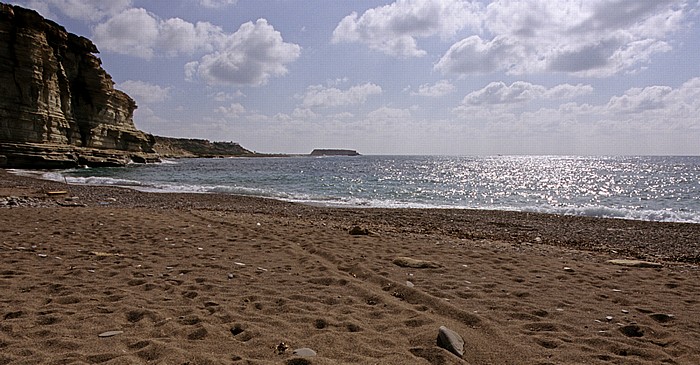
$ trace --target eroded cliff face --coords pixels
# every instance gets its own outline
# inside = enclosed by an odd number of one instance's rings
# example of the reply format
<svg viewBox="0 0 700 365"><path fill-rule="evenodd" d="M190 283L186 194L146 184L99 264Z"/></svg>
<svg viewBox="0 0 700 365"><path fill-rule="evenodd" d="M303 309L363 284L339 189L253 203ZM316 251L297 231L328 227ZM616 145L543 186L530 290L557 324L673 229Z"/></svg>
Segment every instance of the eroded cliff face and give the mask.
<svg viewBox="0 0 700 365"><path fill-rule="evenodd" d="M132 119L136 104L128 95L114 88L112 78L102 69L96 46L90 40L67 32L63 27L42 17L36 12L19 7L0 3L0 167L61 168L80 165L99 166L122 165L132 161L139 162L157 161L158 157L153 149L154 137L136 129Z"/></svg>

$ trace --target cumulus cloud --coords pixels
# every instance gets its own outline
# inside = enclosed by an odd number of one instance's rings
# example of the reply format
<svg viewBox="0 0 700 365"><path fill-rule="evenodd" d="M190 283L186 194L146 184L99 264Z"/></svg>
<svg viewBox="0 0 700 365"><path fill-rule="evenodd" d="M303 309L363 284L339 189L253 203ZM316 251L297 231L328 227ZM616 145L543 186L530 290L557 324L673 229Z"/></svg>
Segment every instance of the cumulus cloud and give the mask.
<svg viewBox="0 0 700 365"><path fill-rule="evenodd" d="M594 129L597 135L610 135L611 132L634 133L645 131L651 133L677 131L688 133L700 132L700 119L696 118L700 111L700 78L694 78L687 81L677 88L660 85L629 89L621 95L612 96L608 101L598 104L567 102L553 108L546 107L519 111L513 108L507 108L508 104L531 100L536 95L553 97L561 91L562 85L547 89L536 85L529 86L525 85L507 86L494 83L481 90L468 95L460 106L454 109L455 114L469 121L487 121L490 130L498 132L540 133L545 131L587 133ZM571 95L571 85L563 87L570 90L563 93Z"/></svg>
<svg viewBox="0 0 700 365"><path fill-rule="evenodd" d="M161 86L137 80L128 80L115 85L116 88L125 92L139 102L149 104L165 101L169 97L170 87L161 87Z"/></svg>
<svg viewBox="0 0 700 365"><path fill-rule="evenodd" d="M368 113L367 118L371 120L379 121L396 120L401 120L408 119L412 116L410 110L393 108L387 107L385 106Z"/></svg>
<svg viewBox="0 0 700 365"><path fill-rule="evenodd" d="M104 50L150 59L157 55L175 56L181 54L191 55L197 53L205 53L199 61L191 61L184 66L186 79L192 81L199 79L210 85L264 85L272 77L284 76L287 72L286 64L293 62L300 56L301 47L296 44L284 42L280 33L264 19L245 23L233 34L227 34L219 27L207 22L190 23L179 18L161 19L141 8L130 8L112 17L94 28L94 40Z"/></svg>
<svg viewBox="0 0 700 365"><path fill-rule="evenodd" d="M510 104L522 103L532 101L538 99L569 99L591 93L594 89L589 85L577 85L563 84L548 88L544 86L521 81L516 81L510 85L500 82L492 82L482 89L472 92L465 96L462 102L463 106L487 105Z"/></svg>
<svg viewBox="0 0 700 365"><path fill-rule="evenodd" d="M370 83L353 86L346 90L342 90L332 87L325 87L321 85L313 85L308 87L304 95L301 97L303 106L308 108L313 107L333 107L347 105L360 104L364 103L369 96L382 93L382 88L376 84Z"/></svg>
<svg viewBox="0 0 700 365"><path fill-rule="evenodd" d="M441 80L436 83L432 85L428 84L424 84L420 85L417 92L412 92L411 95L415 95L429 97L438 97L446 95L453 92L455 90L455 86L448 80Z"/></svg>
<svg viewBox="0 0 700 365"><path fill-rule="evenodd" d="M124 11L95 26L93 33L93 37L97 45L103 50L150 59L155 55L162 53L172 56L179 54L191 54L198 51L205 52L211 52L224 44L227 36L222 29L207 22L190 23L178 18L172 18L164 20L159 19L154 15L141 8L132 8Z"/></svg>
<svg viewBox="0 0 700 365"><path fill-rule="evenodd" d="M644 1L615 1L593 0L587 1L553 0L549 1L493 1L477 15L485 32L469 36L453 44L435 65L435 69L445 74L470 74L503 71L513 74L521 74L551 71L568 73L579 76L602 77L633 69L648 62L653 55L669 51L671 47L667 40L670 34L680 29L691 8L688 0Z"/></svg>
<svg viewBox="0 0 700 365"><path fill-rule="evenodd" d="M363 43L375 50L398 57L415 57L424 56L426 52L418 47L417 38L423 38L438 35L445 37L452 36L465 27L472 24L473 14L479 5L457 0L399 0L391 4L367 10L361 16L354 12L342 19L334 31L332 38L332 43Z"/></svg>
<svg viewBox="0 0 700 365"><path fill-rule="evenodd" d="M217 109L217 113L218 112L227 116L236 117L241 115L245 113L246 111L245 107L242 104L238 103L232 103L230 106L226 107L222 106Z"/></svg>
<svg viewBox="0 0 700 365"><path fill-rule="evenodd" d="M272 77L284 76L288 71L285 64L295 61L300 55L301 47L296 44L284 42L280 33L267 23L266 19L258 19L255 23L249 22L245 23L233 34L227 38L223 48L203 56L200 61L190 62L185 67L185 72L188 79L193 79L197 76L209 85L251 85L258 86L263 85Z"/></svg>
<svg viewBox="0 0 700 365"><path fill-rule="evenodd" d="M158 21L144 9L138 8L131 8L111 18L106 22L97 25L94 30L94 41L104 50L113 51L119 53L131 54L143 58L150 58L154 55L153 45L159 37L159 28Z"/></svg>

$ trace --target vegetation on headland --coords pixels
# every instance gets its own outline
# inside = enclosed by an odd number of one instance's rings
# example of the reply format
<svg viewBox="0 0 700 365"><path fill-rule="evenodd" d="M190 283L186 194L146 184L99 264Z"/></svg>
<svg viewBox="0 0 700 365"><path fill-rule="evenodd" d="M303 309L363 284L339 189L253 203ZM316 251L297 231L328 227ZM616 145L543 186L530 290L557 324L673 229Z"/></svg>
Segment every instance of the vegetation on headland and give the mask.
<svg viewBox="0 0 700 365"><path fill-rule="evenodd" d="M167 137L155 136L154 150L163 158L208 158L231 157L278 157L286 155L257 153L244 148L239 143L233 142L214 142L202 139L177 138Z"/></svg>

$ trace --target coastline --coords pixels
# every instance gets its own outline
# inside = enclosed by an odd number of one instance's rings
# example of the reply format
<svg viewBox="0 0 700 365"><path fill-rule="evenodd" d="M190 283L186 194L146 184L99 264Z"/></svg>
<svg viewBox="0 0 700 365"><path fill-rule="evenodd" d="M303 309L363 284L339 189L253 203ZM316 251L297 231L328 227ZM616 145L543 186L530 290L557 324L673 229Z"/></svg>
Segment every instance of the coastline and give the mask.
<svg viewBox="0 0 700 365"><path fill-rule="evenodd" d="M14 175L0 169L0 198L19 197L0 209L1 300L0 345L2 363L50 363L69 358L75 362L115 364L131 363L256 364L418 363L431 364L656 363L694 364L700 362L700 305L700 224L652 222L498 211L434 209L329 208L244 196L206 194L146 193L115 187L72 185ZM462 360L434 344L438 328L444 325L462 335L466 345ZM609 264L608 259L635 258L662 264L661 268L633 268ZM403 267L393 262L402 256L437 263L433 268ZM293 349L311 347L318 355L311 357L295 356ZM369 235L349 235L348 230L356 225L369 230ZM104 331L122 331L110 338L98 338ZM282 341L291 348L278 353L275 349ZM67 192L49 196L46 192Z"/></svg>

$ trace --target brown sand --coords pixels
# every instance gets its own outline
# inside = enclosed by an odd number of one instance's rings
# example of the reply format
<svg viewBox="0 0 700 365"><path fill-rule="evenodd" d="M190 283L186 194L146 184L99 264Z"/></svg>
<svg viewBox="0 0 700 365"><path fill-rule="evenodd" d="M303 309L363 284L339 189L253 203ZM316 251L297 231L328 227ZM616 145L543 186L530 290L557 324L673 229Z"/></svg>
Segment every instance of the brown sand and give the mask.
<svg viewBox="0 0 700 365"><path fill-rule="evenodd" d="M146 194L119 188L71 186L10 175L0 172L0 218L0 364L603 364L700 364L700 225L640 222L487 211L433 210L330 209L236 196L177 194ZM445 325L466 340L463 360L435 345L439 327ZM634 268L612 265L607 259L636 258L664 264L662 268ZM437 265L400 267L398 258L428 261ZM305 347L316 350L317 357L294 357L292 350ZM354 225L369 229L370 235L348 235ZM68 191L66 195L47 196L46 191ZM122 331L110 337L97 337L105 331ZM291 348L279 353L275 348L283 342Z"/></svg>

